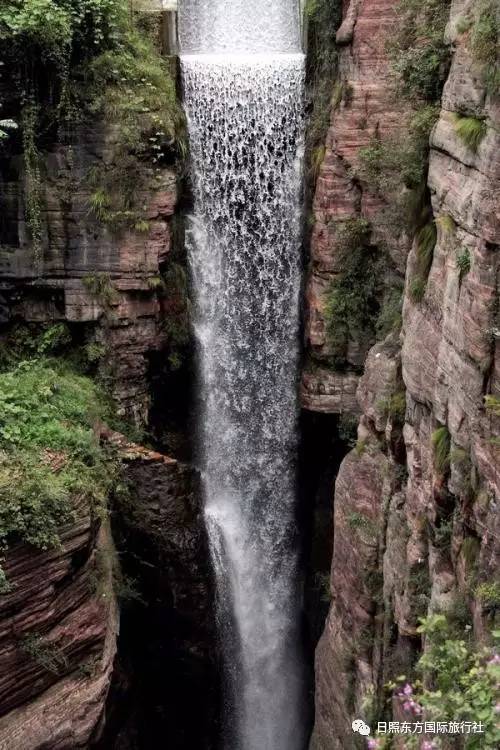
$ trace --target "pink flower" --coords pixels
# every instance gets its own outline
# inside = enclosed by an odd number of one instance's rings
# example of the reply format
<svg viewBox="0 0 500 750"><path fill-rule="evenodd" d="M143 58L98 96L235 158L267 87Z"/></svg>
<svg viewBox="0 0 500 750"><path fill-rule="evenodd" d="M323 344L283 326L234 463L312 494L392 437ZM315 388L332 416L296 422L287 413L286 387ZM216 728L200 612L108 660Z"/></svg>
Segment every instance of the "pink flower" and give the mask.
<svg viewBox="0 0 500 750"><path fill-rule="evenodd" d="M403 690L403 694L406 696L410 696L413 694L413 690L412 686L408 683L404 686Z"/></svg>
<svg viewBox="0 0 500 750"><path fill-rule="evenodd" d="M433 741L424 741L421 746L421 750L435 750L436 746Z"/></svg>
<svg viewBox="0 0 500 750"><path fill-rule="evenodd" d="M403 704L403 710L407 712L411 710L412 709L412 705L409 701L405 701Z"/></svg>
<svg viewBox="0 0 500 750"><path fill-rule="evenodd" d="M500 664L500 656L499 654L495 654L488 662L488 664Z"/></svg>
<svg viewBox="0 0 500 750"><path fill-rule="evenodd" d="M421 715L422 713L422 708L418 703L414 703L413 708L413 712L417 715Z"/></svg>
<svg viewBox="0 0 500 750"><path fill-rule="evenodd" d="M376 750L380 747L379 742L377 739L370 738L367 742L367 746L368 750Z"/></svg>

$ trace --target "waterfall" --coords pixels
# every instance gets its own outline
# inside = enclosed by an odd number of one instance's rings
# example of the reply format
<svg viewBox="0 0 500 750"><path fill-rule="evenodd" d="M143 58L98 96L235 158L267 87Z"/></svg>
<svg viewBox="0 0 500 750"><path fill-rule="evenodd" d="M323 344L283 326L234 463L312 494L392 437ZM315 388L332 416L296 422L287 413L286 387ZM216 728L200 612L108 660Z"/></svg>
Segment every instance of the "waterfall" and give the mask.
<svg viewBox="0 0 500 750"><path fill-rule="evenodd" d="M185 109L188 121L194 205L186 236L194 293L194 325L199 359L200 445L206 520L218 590L218 619L225 664L225 747L229 750L302 750L304 744L302 679L298 629L300 607L295 526L297 389L300 265L300 208L304 67L299 40L298 6L294 0L181 0L180 16L181 62Z"/></svg>

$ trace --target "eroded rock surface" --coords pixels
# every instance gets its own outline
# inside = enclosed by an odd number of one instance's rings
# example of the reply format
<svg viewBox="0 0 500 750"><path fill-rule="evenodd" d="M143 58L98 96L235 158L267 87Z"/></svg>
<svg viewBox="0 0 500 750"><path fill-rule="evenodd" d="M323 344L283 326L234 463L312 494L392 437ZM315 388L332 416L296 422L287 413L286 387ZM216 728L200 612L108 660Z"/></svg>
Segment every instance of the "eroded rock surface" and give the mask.
<svg viewBox="0 0 500 750"><path fill-rule="evenodd" d="M381 685L406 671L420 653L419 617L437 611L468 618L478 638L491 626L495 615L473 595L478 583L498 580L500 557L499 513L500 491L499 417L485 407L485 395L500 397L498 320L500 247L498 102L488 97L468 46L468 35L456 31L464 3L453 2L447 32L455 46L451 69L443 93L440 118L432 133L428 181L434 217L450 216L453 221L437 222L437 242L423 300L417 302L411 298L410 287L416 263L416 246L412 248L407 264L401 350L393 339L371 348L356 394L362 414L356 447L342 463L335 489L334 551L331 578L332 603L328 620L316 654L316 719L311 745L314 750L348 750L357 746L349 727L353 717L381 715ZM386 88L385 70L379 59L381 19L372 20L366 3L351 3L339 35L353 66L357 61L356 49L371 23L374 87ZM341 167L332 160L327 197L320 182L323 211L338 215L355 205L353 191L341 189ZM486 119L487 133L475 154L459 139L455 127L455 113L465 111ZM350 163L364 136L364 132L341 133L338 122L335 137L348 150ZM437 465L433 441L439 429L450 445L446 466ZM470 257L470 271L461 274L456 258L467 251ZM321 259L329 258L331 244L321 244ZM324 346L316 336L312 348ZM313 243L313 258L318 248L318 236ZM317 232L327 236L321 222Z"/></svg>
<svg viewBox="0 0 500 750"><path fill-rule="evenodd" d="M160 299L159 271L169 257L172 245L171 221L177 199L177 176L171 169L154 170L144 165L144 191L136 199L144 209L144 218L137 230L123 229L113 230L94 217L91 210L92 174L99 169L113 170L121 156L112 133L97 124L81 128L71 146L57 145L44 158L43 203L45 207L42 220L45 231L40 260L35 257L25 218L25 177L17 159L11 160L0 194L0 207L4 215L0 253L0 307L4 323L20 321L39 323L65 321L87 342L101 344L105 350L101 365L125 414L139 423L146 423L150 400L148 377L148 353L165 347L167 336L162 321L165 306L175 304L176 300Z"/></svg>
<svg viewBox="0 0 500 750"><path fill-rule="evenodd" d="M61 548L39 553L27 544L11 545L3 566L12 591L0 596L0 747L5 750L35 750L46 747L56 750L69 750L87 747L91 738L98 735L112 674L118 627L118 611L113 591L112 570L114 550L109 529L91 517L88 507L80 505L77 509L77 522L61 530Z"/></svg>

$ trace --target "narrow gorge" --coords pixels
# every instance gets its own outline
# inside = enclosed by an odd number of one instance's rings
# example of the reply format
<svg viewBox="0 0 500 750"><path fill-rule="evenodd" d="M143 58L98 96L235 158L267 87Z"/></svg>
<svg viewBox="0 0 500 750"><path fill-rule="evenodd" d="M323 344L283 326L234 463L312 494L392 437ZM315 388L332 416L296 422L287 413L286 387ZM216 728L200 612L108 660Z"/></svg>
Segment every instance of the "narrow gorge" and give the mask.
<svg viewBox="0 0 500 750"><path fill-rule="evenodd" d="M495 750L500 744L500 147L500 6L494 0L0 0L0 750L357 750Z"/></svg>

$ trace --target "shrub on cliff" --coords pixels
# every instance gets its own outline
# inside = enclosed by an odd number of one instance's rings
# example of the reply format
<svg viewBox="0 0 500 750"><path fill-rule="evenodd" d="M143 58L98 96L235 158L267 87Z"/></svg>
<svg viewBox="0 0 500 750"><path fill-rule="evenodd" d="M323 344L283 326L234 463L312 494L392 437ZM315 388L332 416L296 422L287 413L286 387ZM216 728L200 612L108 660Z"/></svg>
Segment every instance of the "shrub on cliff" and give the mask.
<svg viewBox="0 0 500 750"><path fill-rule="evenodd" d="M90 507L95 512L104 505L113 477L113 463L100 445L93 429L94 420L104 417L106 403L91 380L72 371L59 361L40 359L22 361L9 370L0 374L0 551L4 553L11 541L21 540L43 549L59 545L59 528L72 520L80 507L86 514Z"/></svg>
<svg viewBox="0 0 500 750"><path fill-rule="evenodd" d="M497 5L493 0L484 0L478 4L478 12L470 34L470 49L474 60L480 67L487 92L492 95L497 94L500 90L500 70L498 64L498 53L500 41L500 23Z"/></svg>
<svg viewBox="0 0 500 750"><path fill-rule="evenodd" d="M336 366L342 367L346 359L349 339L370 345L375 338L377 317L380 310L380 301L382 294L382 269L378 252L369 242L371 229L369 223L361 219L354 219L337 224L335 240L341 259L341 271L332 281L325 299L325 318L329 342L332 348Z"/></svg>
<svg viewBox="0 0 500 750"><path fill-rule="evenodd" d="M444 31L449 12L450 0L400 0L397 10L398 15L394 33L389 41L388 48L399 87L404 95L410 99L434 102L438 100L446 77L450 61L450 46L444 43Z"/></svg>

